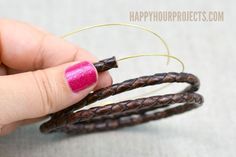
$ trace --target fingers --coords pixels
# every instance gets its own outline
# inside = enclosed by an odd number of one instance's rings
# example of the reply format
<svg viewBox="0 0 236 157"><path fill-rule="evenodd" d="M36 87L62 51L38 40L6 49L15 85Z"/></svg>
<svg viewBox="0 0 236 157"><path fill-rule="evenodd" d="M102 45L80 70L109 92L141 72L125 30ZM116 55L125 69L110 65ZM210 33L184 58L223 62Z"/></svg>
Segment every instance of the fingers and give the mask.
<svg viewBox="0 0 236 157"><path fill-rule="evenodd" d="M19 71L28 71L42 69L55 66L69 62L74 61L80 61L85 60L93 62L97 60L93 55L86 51L74 45L69 43L62 39L27 24L14 21L6 20L0 20L0 45L1 62L7 66L15 70L9 70L9 74ZM111 77L107 71L101 75L99 75L99 79L97 84L97 88L104 87L110 85L112 81Z"/></svg>
<svg viewBox="0 0 236 157"><path fill-rule="evenodd" d="M14 131L17 127L30 124L38 122L43 120L47 117L40 117L42 118L38 118L23 120L19 121L11 123L12 124L8 124L1 127L0 125L0 136L4 136Z"/></svg>
<svg viewBox="0 0 236 157"><path fill-rule="evenodd" d="M12 75L0 76L0 123L2 126L8 124L21 120L35 118L44 116L51 113L56 112L73 104L77 102L86 96L90 92L95 88L97 81L98 76L95 67L89 62L86 61L82 62L77 62L69 63L54 67L36 71L32 72L28 72Z"/></svg>
<svg viewBox="0 0 236 157"><path fill-rule="evenodd" d="M108 72L101 73L98 78L96 73L96 80L92 84L90 78L90 86L88 83L81 81L75 81L75 78L88 81L88 79L83 79L79 76L74 77L73 73L72 71L78 71L74 73L78 73L82 70L74 70L76 69L67 71L69 73L66 77L66 68L73 63L63 64L73 61L80 61L87 60L92 62L96 61L96 58L88 52L82 49L48 33L27 24L6 20L0 20L0 108L0 134L9 132L19 125L23 125L22 120L27 119L37 118L62 109L80 100L88 94L92 90L107 86L113 82ZM18 74L17 73L30 71L39 69L46 69L33 72ZM7 74L17 74L15 75L11 75L3 76Z"/></svg>

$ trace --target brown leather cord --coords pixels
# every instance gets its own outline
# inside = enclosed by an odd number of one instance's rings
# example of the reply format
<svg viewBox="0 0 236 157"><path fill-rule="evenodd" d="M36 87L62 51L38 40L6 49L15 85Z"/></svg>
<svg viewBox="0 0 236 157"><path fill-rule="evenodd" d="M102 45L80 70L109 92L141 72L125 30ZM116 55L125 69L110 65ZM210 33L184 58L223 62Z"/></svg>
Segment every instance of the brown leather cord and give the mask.
<svg viewBox="0 0 236 157"><path fill-rule="evenodd" d="M123 127L136 125L150 121L168 117L188 111L200 106L203 102L203 97L200 95L194 92L198 90L200 84L198 78L192 74L184 73L161 73L153 75L141 77L124 81L124 82L112 85L89 94L89 95L79 102L53 115L49 121L41 125L40 129L42 133L61 132L65 132L71 134L77 134L109 130ZM83 107L102 99L127 91L142 87L165 83L174 83L172 82L181 83L187 83L191 85L181 92L174 94L170 94L159 96L155 96L133 100L129 100L97 107L90 108L90 109L75 111ZM118 66L114 57L100 61L101 62L93 63L99 72L109 70ZM176 104L181 104L184 103L183 105L176 106Z"/></svg>
<svg viewBox="0 0 236 157"><path fill-rule="evenodd" d="M94 65L96 68L98 72L103 72L113 68L117 68L118 66L116 60L116 59L113 55L113 57L102 60L95 63L94 64Z"/></svg>

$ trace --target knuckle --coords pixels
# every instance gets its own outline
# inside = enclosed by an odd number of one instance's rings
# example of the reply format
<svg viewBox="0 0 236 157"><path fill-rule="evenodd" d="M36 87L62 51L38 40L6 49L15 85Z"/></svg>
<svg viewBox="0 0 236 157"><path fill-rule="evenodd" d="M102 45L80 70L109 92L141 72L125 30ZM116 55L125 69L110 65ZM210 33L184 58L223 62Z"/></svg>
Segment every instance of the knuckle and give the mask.
<svg viewBox="0 0 236 157"><path fill-rule="evenodd" d="M38 90L40 97L40 103L43 116L44 115L51 113L54 109L55 105L57 101L57 95L55 87L52 82L49 78L49 76L45 70L39 70L31 73L33 74L36 83L36 87Z"/></svg>

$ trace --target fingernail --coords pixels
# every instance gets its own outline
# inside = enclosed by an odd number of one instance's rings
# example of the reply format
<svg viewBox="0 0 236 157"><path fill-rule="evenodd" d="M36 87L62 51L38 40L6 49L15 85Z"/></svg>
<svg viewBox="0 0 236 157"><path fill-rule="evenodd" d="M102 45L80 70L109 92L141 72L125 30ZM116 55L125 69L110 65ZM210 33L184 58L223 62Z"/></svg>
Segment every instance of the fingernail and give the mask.
<svg viewBox="0 0 236 157"><path fill-rule="evenodd" d="M86 61L85 61L74 65L66 69L65 74L66 79L72 91L76 93L94 84L97 80L97 73L95 67L90 63Z"/></svg>

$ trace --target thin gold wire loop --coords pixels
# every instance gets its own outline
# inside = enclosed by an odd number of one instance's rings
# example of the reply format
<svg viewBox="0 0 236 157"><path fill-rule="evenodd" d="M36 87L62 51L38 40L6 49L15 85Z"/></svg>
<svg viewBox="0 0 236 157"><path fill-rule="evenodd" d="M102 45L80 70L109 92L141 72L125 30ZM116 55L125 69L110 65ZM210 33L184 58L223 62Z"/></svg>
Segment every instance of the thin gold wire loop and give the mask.
<svg viewBox="0 0 236 157"><path fill-rule="evenodd" d="M124 23L104 23L106 24L101 24L93 25L89 26L76 29L73 31L65 34L60 37L65 38L66 38L74 35L80 32L91 29L96 28L104 27L119 26L123 26L130 27L142 30L150 33L157 37L161 41L165 48L168 56L170 56L170 53L169 48L166 42L159 34L152 30L146 27L134 24ZM167 66L169 63L170 59L171 58L167 57Z"/></svg>
<svg viewBox="0 0 236 157"><path fill-rule="evenodd" d="M104 24L98 24L85 27L80 28L73 31L65 34L60 37L65 38L66 38L74 35L80 32L91 29L96 28L104 27L119 26L123 26L130 27L134 28L139 29L152 34L159 39L164 46L166 50L166 54L153 53L149 53L137 54L124 57L117 60L119 62L133 58L144 57L152 56L167 57L167 66L169 63L171 58L172 59L176 60L179 64L180 63L182 67L182 69L181 71L183 72L185 68L184 63L178 58L174 56L170 55L169 47L168 46L166 42L159 34L152 30L147 28L147 27L142 26L134 24L124 23L106 23ZM143 94L144 95L150 94L161 90L165 88L171 84L168 84L162 87L151 91L147 93Z"/></svg>

